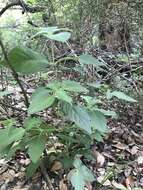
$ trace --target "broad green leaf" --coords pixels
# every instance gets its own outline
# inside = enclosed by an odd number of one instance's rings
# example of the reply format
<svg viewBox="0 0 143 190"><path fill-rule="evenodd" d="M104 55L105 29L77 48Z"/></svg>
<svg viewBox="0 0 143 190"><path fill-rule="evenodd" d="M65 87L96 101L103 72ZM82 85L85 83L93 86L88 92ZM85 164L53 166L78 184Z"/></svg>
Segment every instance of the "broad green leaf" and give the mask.
<svg viewBox="0 0 143 190"><path fill-rule="evenodd" d="M81 97L87 104L88 108L94 108L98 105L95 105L100 103L101 104L102 103L100 99L97 99L90 96L81 96Z"/></svg>
<svg viewBox="0 0 143 190"><path fill-rule="evenodd" d="M29 118L25 120L24 125L24 126L26 130L30 130L30 129L39 127L42 123L42 119L34 117L29 117Z"/></svg>
<svg viewBox="0 0 143 190"><path fill-rule="evenodd" d="M61 88L61 82L57 81L53 81L47 85L47 87L53 90L54 91L55 91Z"/></svg>
<svg viewBox="0 0 143 190"><path fill-rule="evenodd" d="M39 35L42 35L52 40L58 41L61 42L67 42L71 36L71 33L63 30L67 30L65 29L61 29L57 27L48 27L46 28L41 28L39 32L32 37L35 37Z"/></svg>
<svg viewBox="0 0 143 190"><path fill-rule="evenodd" d="M28 109L28 113L29 115L43 110L49 107L54 103L55 99L56 98L50 95L49 94L49 90L45 88L40 88L40 92L38 89L36 93L34 93L29 107Z"/></svg>
<svg viewBox="0 0 143 190"><path fill-rule="evenodd" d="M0 150L4 149L7 146L16 141L21 139L23 136L25 132L25 129L21 128L7 128L5 129L0 129Z"/></svg>
<svg viewBox="0 0 143 190"><path fill-rule="evenodd" d="M64 103L63 106L63 112L64 112L66 117L71 121L73 121L76 125L82 129L84 129L87 133L91 134L92 133L91 126L91 121L89 116L88 113L84 107L80 106L71 106L70 104Z"/></svg>
<svg viewBox="0 0 143 190"><path fill-rule="evenodd" d="M130 102L138 102L136 100L131 97L120 91L112 91L114 92L110 92L110 98L114 97L114 96L118 98L119 99L120 99ZM108 96L109 96L109 95L108 94Z"/></svg>
<svg viewBox="0 0 143 190"><path fill-rule="evenodd" d="M54 34L50 36L46 36L53 40L61 42L66 42L70 39L71 35L71 33L69 32L59 32L61 33Z"/></svg>
<svg viewBox="0 0 143 190"><path fill-rule="evenodd" d="M45 35L50 35L54 33L55 32L59 31L58 27L56 26L52 27L41 27L39 32L38 32L32 37L35 37L40 35L44 35L47 34Z"/></svg>
<svg viewBox="0 0 143 190"><path fill-rule="evenodd" d="M94 57L89 54L84 54L80 56L79 57L79 61L81 64L90 65L94 65L98 67L101 66L106 65L104 64L98 60L98 59Z"/></svg>
<svg viewBox="0 0 143 190"><path fill-rule="evenodd" d="M39 161L38 160L40 159L42 153L43 153L45 146L45 140L42 138L38 136L36 137L29 142L28 155L29 153L30 158L34 164L35 163Z"/></svg>
<svg viewBox="0 0 143 190"><path fill-rule="evenodd" d="M47 87L55 91L62 88L63 90L71 92L77 92L82 93L82 92L86 93L89 91L78 82L70 80L65 80L61 82L57 81L54 81L48 84Z"/></svg>
<svg viewBox="0 0 143 190"><path fill-rule="evenodd" d="M94 175L92 173L82 162L79 158L76 158L74 161L73 166L74 164L75 169L72 170L69 175L70 180L72 184L75 189L76 190L84 190L84 188L86 184L86 183L91 182L93 182L95 179Z"/></svg>
<svg viewBox="0 0 143 190"><path fill-rule="evenodd" d="M72 103L72 99L64 90L60 89L55 92L55 97L60 100L64 101L70 104Z"/></svg>
<svg viewBox="0 0 143 190"><path fill-rule="evenodd" d="M90 111L89 114L90 116L93 129L97 130L103 133L107 132L108 131L107 122L105 117L104 114L98 111Z"/></svg>
<svg viewBox="0 0 143 190"><path fill-rule="evenodd" d="M0 121L0 123L4 125L4 127L9 128L15 125L16 125L16 120L14 119L8 119Z"/></svg>
<svg viewBox="0 0 143 190"><path fill-rule="evenodd" d="M26 175L28 178L33 176L40 164L40 161L39 161L36 163L31 162L28 166L26 171Z"/></svg>
<svg viewBox="0 0 143 190"><path fill-rule="evenodd" d="M0 97L1 97L11 94L11 92L7 91L0 91Z"/></svg>
<svg viewBox="0 0 143 190"><path fill-rule="evenodd" d="M97 129L93 135L94 139L98 142L103 142L103 135L102 137L103 133L100 133Z"/></svg>
<svg viewBox="0 0 143 190"><path fill-rule="evenodd" d="M79 92L79 93L83 92L87 93L89 91L79 83L71 80L64 80L66 81L62 81L62 88L67 91L74 92Z"/></svg>
<svg viewBox="0 0 143 190"><path fill-rule="evenodd" d="M116 112L108 110L101 109L97 108L93 109L102 113L106 116L110 116L114 118L117 118L117 116Z"/></svg>
<svg viewBox="0 0 143 190"><path fill-rule="evenodd" d="M27 74L36 73L43 70L48 66L48 62L45 57L44 57L39 54L28 48L24 48L16 47L9 52L8 57L11 65L16 72L21 72L19 73ZM5 62L4 61L5 66L7 66Z"/></svg>
<svg viewBox="0 0 143 190"><path fill-rule="evenodd" d="M70 180L72 184L72 185L75 189L76 190L84 190L85 184L86 184L83 177L79 171L78 169L73 169L70 174L71 175Z"/></svg>

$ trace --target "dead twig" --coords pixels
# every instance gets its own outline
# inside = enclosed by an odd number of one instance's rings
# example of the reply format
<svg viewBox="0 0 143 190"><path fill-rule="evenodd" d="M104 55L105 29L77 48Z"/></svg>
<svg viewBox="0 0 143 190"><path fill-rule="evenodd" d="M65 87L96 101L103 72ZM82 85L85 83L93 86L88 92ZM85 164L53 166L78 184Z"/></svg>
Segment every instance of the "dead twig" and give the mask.
<svg viewBox="0 0 143 190"><path fill-rule="evenodd" d="M0 16L3 16L1 15L5 13L5 11L6 11L12 7L14 6L18 6L22 7L23 11L23 14L26 12L24 11L32 13L40 12L44 10L44 7L36 6L31 6L27 4L22 0L16 0L12 2L7 4L4 8L2 8L0 12Z"/></svg>
<svg viewBox="0 0 143 190"><path fill-rule="evenodd" d="M42 161L40 167L41 168L41 172L43 176L44 177L49 189L50 190L54 190L54 188L52 184L49 176L43 163Z"/></svg>

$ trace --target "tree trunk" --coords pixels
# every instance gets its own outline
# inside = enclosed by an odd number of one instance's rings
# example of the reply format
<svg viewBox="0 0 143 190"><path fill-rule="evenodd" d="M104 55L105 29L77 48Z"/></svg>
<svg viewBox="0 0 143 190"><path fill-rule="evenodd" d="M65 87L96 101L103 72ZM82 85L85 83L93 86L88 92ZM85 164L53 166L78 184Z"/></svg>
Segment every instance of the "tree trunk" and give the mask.
<svg viewBox="0 0 143 190"><path fill-rule="evenodd" d="M108 5L104 14L102 17L101 22L99 25L99 37L101 49L106 49L110 51L122 51L129 52L130 50L130 46L129 42L130 34L128 26L126 19L126 17L122 15L118 15L118 17L116 13L118 7L114 7L114 5L110 4L110 6ZM123 8L125 8L124 6Z"/></svg>

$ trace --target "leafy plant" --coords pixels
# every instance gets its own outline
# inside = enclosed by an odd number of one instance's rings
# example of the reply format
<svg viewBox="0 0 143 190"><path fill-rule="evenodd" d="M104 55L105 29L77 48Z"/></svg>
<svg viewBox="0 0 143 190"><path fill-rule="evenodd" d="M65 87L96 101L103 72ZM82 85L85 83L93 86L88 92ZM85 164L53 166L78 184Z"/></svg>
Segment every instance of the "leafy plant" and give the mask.
<svg viewBox="0 0 143 190"><path fill-rule="evenodd" d="M90 145L95 141L102 141L104 136L108 133L108 129L106 116L110 116L115 117L116 115L115 111L105 110L100 107L102 99L95 98L91 91L90 85L72 80L65 80L61 78L50 82L45 87L38 87L32 95L29 102L26 104L27 108L28 117L25 119L23 127L17 128L13 123L10 125L4 122L4 128L0 130L0 152L2 157L5 156L8 158L13 156L17 150L23 150L27 152L31 160L31 163L27 170L27 175L31 176L47 156L52 159L52 155L56 155L59 159L66 158L66 161L72 159L69 165L73 164L74 168L69 175L69 179L76 190L83 190L87 182L91 182L95 180L95 177L89 169L85 166L77 155L81 154L88 158L93 156L90 153ZM4 60L0 62L2 65L11 69L13 75L18 82L22 90L24 97L27 98L26 93L18 77L17 73L26 74L36 73L46 69L49 70L53 68L53 64L49 64L50 60L49 60L30 49L27 48L15 47L7 54L2 43L1 44L4 56ZM55 40L61 42L66 42L70 38L71 34L64 29L60 29L57 27L50 27L46 28L42 28L34 37L41 36L41 35L50 40ZM99 61L90 55L82 55L78 57L77 56L69 58L75 60L82 64L94 64L98 67L103 66ZM42 112L47 109L55 113L53 116L61 121L57 123L52 122L46 122L39 116L38 112ZM121 92L115 91L111 92L107 91L107 99L110 99L114 96L120 99L132 102L136 102L134 99ZM53 145L54 143L53 137L56 137L56 141L60 142L64 146L62 152L52 151L47 151L49 144ZM63 60L63 59L54 62L55 66L60 64ZM0 96L6 95L8 93L3 91Z"/></svg>

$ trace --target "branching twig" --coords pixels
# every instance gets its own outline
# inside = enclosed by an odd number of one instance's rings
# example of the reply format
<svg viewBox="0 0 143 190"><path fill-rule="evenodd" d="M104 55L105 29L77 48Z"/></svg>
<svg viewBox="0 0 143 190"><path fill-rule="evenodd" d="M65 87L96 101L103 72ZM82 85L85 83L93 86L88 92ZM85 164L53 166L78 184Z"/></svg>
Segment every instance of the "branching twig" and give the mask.
<svg viewBox="0 0 143 190"><path fill-rule="evenodd" d="M25 100L25 106L28 107L29 105L28 97L26 92L20 80L19 79L17 72L15 71L11 65L11 64L7 55L7 53L3 44L2 40L0 38L0 46L2 50L3 56L4 54L4 58L8 67L9 67L15 80L16 80L19 86L20 87Z"/></svg>
<svg viewBox="0 0 143 190"><path fill-rule="evenodd" d="M23 11L24 14L25 10L27 12L33 13L40 12L44 10L44 7L36 6L31 6L27 4L22 0L16 0L12 2L7 4L4 8L2 8L1 12L0 10L0 15L1 17L4 12L5 14L5 10L6 11L10 8L14 6L18 6L22 7Z"/></svg>
<svg viewBox="0 0 143 190"><path fill-rule="evenodd" d="M41 172L43 175L48 186L49 190L54 190L54 188L52 184L48 174L45 167L44 168L43 161L40 166L41 170Z"/></svg>

